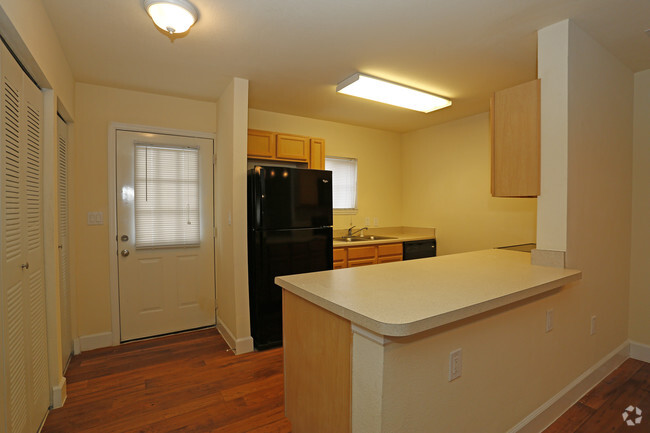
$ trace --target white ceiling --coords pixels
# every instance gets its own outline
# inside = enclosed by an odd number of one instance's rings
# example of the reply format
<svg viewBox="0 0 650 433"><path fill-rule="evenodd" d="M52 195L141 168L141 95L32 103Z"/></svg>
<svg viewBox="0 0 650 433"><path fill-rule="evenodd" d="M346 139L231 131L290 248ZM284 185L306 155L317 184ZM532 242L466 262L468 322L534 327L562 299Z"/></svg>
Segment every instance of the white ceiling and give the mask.
<svg viewBox="0 0 650 433"><path fill-rule="evenodd" d="M233 76L250 80L249 107L400 132L413 130L486 111L491 92L536 78L536 31L568 17L598 41L633 72L650 69L650 38L644 32L650 25L650 0L254 0L191 0L200 11L200 20L187 34L172 41L155 27L143 8L141 0L42 0L53 24L77 81L212 101L216 101ZM436 112L423 114L335 93L336 84L357 71L399 82L451 98L454 105Z"/></svg>

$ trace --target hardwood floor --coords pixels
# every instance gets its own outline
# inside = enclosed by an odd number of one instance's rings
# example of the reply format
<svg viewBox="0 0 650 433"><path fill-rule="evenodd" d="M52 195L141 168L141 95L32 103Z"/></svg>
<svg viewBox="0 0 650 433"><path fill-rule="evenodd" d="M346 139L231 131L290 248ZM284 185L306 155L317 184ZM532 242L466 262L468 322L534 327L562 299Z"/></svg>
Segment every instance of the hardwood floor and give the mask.
<svg viewBox="0 0 650 433"><path fill-rule="evenodd" d="M64 407L50 412L42 433L164 433L168 432L219 433L259 432L264 433L290 433L291 425L284 415L283 394L283 351L279 349L235 356L215 329L209 329L127 344L83 353L73 358L67 372L68 397ZM542 433L600 433L609 432L650 433L650 364L628 359ZM640 408L643 412L641 424L628 427L621 414L630 405ZM628 419L637 419L636 413Z"/></svg>
<svg viewBox="0 0 650 433"><path fill-rule="evenodd" d="M629 358L621 366L595 387L542 433L596 433L613 432L646 433L650 432L650 364ZM622 413L630 406L637 407L642 410L642 416L640 424L631 426L627 425L623 418ZM628 419L634 422L638 416L635 410L633 415L629 415Z"/></svg>
<svg viewBox="0 0 650 433"><path fill-rule="evenodd" d="M255 432L266 433L283 433L291 431L290 423L284 416L283 391L283 349L277 349L235 356L215 329L209 329L127 344L83 353L73 358L66 374L68 395L64 407L51 411L43 428L42 433L133 433L137 432L160 433L168 432L223 433Z"/></svg>

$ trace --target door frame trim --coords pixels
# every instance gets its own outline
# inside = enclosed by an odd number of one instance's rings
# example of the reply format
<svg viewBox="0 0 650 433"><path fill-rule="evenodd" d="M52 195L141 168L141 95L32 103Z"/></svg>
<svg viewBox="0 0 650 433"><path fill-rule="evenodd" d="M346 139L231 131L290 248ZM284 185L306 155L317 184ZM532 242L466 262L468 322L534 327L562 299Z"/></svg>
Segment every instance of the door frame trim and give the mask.
<svg viewBox="0 0 650 433"><path fill-rule="evenodd" d="M109 123L108 138L108 194L109 198L108 209L108 229L109 275L112 345L117 347L121 342L118 275L117 234L116 201L117 197L116 184L116 141L117 131L124 131L171 135L211 139L213 140L213 159L216 154L216 133L211 133L142 125L113 122ZM215 206L213 202L213 221L215 212ZM213 166L213 183L214 181L214 163Z"/></svg>

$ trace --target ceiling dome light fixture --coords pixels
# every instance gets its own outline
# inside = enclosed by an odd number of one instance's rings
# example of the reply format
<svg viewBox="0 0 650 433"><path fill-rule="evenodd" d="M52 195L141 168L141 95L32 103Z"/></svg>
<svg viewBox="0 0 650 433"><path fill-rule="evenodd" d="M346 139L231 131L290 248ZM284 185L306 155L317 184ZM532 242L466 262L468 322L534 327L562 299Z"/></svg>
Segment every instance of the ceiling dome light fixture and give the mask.
<svg viewBox="0 0 650 433"><path fill-rule="evenodd" d="M144 5L145 9L157 26L163 30L173 34L186 32L198 19L198 11L189 1L183 0L144 0Z"/></svg>

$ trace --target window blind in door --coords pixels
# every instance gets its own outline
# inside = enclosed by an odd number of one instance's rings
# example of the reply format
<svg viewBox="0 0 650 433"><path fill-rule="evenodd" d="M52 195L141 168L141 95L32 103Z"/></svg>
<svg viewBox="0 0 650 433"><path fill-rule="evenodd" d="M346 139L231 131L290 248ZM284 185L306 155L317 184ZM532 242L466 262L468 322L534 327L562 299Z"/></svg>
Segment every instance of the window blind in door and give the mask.
<svg viewBox="0 0 650 433"><path fill-rule="evenodd" d="M156 146L148 144L136 144L135 149L135 238L136 248L177 247L198 246L200 242L199 167L199 153L197 148Z"/></svg>

